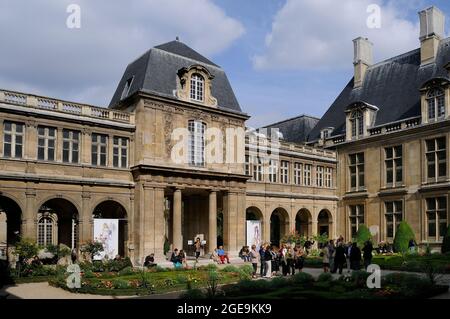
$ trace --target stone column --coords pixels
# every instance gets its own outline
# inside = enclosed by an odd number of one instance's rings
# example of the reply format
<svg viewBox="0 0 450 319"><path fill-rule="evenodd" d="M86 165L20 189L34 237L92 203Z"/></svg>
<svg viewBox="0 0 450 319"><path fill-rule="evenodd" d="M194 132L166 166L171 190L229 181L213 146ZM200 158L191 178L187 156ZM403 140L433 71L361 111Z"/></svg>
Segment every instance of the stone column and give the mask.
<svg viewBox="0 0 450 319"><path fill-rule="evenodd" d="M209 220L208 241L208 250L211 254L213 252L217 245L217 192L215 191L210 191L209 196Z"/></svg>
<svg viewBox="0 0 450 319"><path fill-rule="evenodd" d="M177 189L174 191L173 198L174 201L173 206L173 242L174 248L182 249L183 240L182 237L182 227L181 223L182 205L182 194L181 189Z"/></svg>
<svg viewBox="0 0 450 319"><path fill-rule="evenodd" d="M236 192L228 192L224 197L224 201L223 205L224 209L223 214L223 237L225 249L227 250L229 255L232 256L237 255L238 250L237 243L237 231L238 197Z"/></svg>
<svg viewBox="0 0 450 319"><path fill-rule="evenodd" d="M37 210L40 208L35 208L36 191L33 189L26 189L26 205L25 212L23 212L22 227L22 237L31 239L37 242Z"/></svg>

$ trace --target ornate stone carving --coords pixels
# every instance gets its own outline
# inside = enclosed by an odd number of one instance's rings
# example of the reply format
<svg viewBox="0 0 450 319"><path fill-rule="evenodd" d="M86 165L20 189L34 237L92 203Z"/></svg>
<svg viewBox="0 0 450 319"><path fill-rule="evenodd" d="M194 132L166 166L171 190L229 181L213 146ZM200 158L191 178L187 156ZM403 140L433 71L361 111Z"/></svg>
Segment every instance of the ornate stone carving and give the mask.
<svg viewBox="0 0 450 319"><path fill-rule="evenodd" d="M171 156L172 145L172 141L171 137L173 129L173 114L169 113L166 112L164 116L164 134L166 150L166 154L169 159Z"/></svg>

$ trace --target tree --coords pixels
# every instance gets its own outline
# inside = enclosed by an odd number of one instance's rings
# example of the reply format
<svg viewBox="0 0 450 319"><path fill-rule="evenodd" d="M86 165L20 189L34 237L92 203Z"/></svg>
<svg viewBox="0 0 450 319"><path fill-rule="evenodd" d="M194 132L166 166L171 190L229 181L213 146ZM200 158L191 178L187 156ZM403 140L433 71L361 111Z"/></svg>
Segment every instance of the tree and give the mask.
<svg viewBox="0 0 450 319"><path fill-rule="evenodd" d="M80 248L81 252L86 253L87 253L91 261L97 254L98 254L104 250L103 246L101 242L93 241L88 241L88 242Z"/></svg>
<svg viewBox="0 0 450 319"><path fill-rule="evenodd" d="M20 260L24 262L24 263L38 254L38 247L34 241L30 239L26 238L22 238L19 242L17 242L15 246L14 255L18 256Z"/></svg>
<svg viewBox="0 0 450 319"><path fill-rule="evenodd" d="M372 241L372 236L367 226L363 224L361 224L360 226L359 224L358 230L356 236L356 240L358 247L362 248L367 241Z"/></svg>
<svg viewBox="0 0 450 319"><path fill-rule="evenodd" d="M408 251L410 239L415 241L415 236L413 231L409 224L405 221L402 221L399 225L395 235L394 242L394 251L396 252L405 253Z"/></svg>
<svg viewBox="0 0 450 319"><path fill-rule="evenodd" d="M443 242L441 247L441 251L444 255L444 253L449 253L450 251L450 224L447 229L446 233L443 239Z"/></svg>

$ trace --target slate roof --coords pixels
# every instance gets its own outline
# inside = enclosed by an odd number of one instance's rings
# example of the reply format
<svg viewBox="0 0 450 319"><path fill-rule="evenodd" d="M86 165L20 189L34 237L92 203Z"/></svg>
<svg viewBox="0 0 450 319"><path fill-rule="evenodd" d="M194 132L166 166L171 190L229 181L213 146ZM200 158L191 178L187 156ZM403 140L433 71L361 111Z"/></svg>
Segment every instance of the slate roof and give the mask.
<svg viewBox="0 0 450 319"><path fill-rule="evenodd" d="M319 138L321 129L328 127L335 127L332 135L339 135L345 133L345 108L354 102L365 102L380 108L376 116L375 125L381 125L421 115L420 96L420 87L430 79L440 77L448 78L448 72L444 67L450 60L450 37L440 41L436 62L420 67L420 48L373 65L368 68L362 87L353 89L353 77L348 83L333 103L310 133L307 141L314 141Z"/></svg>
<svg viewBox="0 0 450 319"><path fill-rule="evenodd" d="M314 117L307 115L301 115L296 117L285 120L262 127L267 129L274 128L278 128L283 135L283 140L289 142L297 143L300 144L306 142L308 136L310 132L315 126L318 122L319 118ZM271 132L267 132L268 134Z"/></svg>
<svg viewBox="0 0 450 319"><path fill-rule="evenodd" d="M134 77L127 97L139 91L153 94L165 97L176 99L174 92L177 88L177 72L182 68L197 64L201 65L207 69L214 77L212 81L211 93L217 99L219 108L237 112L242 112L228 79L223 69L195 51L180 41L176 40L152 48L137 59L128 65L120 81L109 105L110 109L121 101L121 97L125 84L130 78Z"/></svg>

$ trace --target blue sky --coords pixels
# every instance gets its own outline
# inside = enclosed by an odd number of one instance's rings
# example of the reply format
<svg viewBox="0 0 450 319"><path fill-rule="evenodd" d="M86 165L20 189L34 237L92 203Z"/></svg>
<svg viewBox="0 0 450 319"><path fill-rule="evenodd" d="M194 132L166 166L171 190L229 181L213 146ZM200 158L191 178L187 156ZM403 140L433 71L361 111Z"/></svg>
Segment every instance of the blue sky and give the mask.
<svg viewBox="0 0 450 319"><path fill-rule="evenodd" d="M151 47L172 40L177 36L185 43L211 59L225 69L243 110L253 117L248 121L248 126L260 126L302 114L309 114L320 118L353 75L353 52L352 39L358 36L367 36L373 43L375 62L418 47L418 11L432 5L438 6L445 14L450 16L450 5L449 1L395 0L193 0L134 0L117 3L105 0L92 1L84 0L41 0L32 2L23 0L0 0L0 88L22 91L103 106L107 105L127 64ZM65 9L72 3L79 4L81 9L81 29L67 29L65 24L68 14ZM369 29L366 24L369 4L377 4L381 9L381 29ZM445 26L448 33L449 20Z"/></svg>

